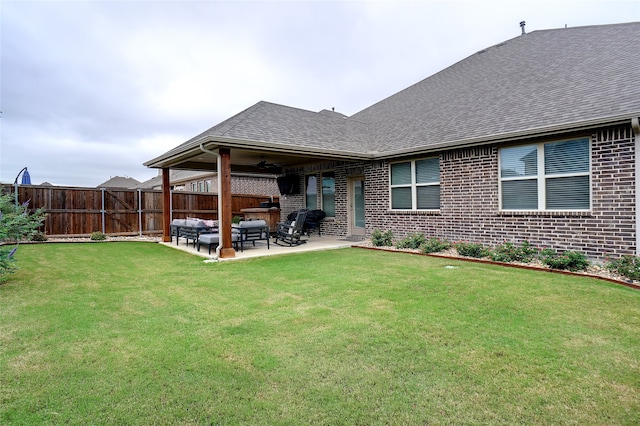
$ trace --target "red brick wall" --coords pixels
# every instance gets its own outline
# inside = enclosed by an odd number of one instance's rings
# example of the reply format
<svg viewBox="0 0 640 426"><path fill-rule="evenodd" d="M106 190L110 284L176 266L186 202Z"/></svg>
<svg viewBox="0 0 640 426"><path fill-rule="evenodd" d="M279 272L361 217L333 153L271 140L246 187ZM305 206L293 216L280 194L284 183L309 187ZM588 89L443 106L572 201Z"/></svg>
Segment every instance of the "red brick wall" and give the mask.
<svg viewBox="0 0 640 426"><path fill-rule="evenodd" d="M553 248L557 250L578 250L593 258L601 259L608 254L635 254L635 157L631 126L597 131L592 136L592 210L588 212L532 212L500 213L499 208L498 145L452 150L440 153L441 167L441 208L439 212L427 213L422 212L402 213L389 211L389 168L387 162L368 164L366 171L367 198L366 203L366 223L368 236L376 228L385 231L391 229L397 239L416 232L456 241L468 241L493 246L506 241L519 242L526 240L537 246Z"/></svg>
<svg viewBox="0 0 640 426"><path fill-rule="evenodd" d="M549 247L560 251L578 250L593 258L601 260L607 255L635 254L635 156L632 130L630 126L598 130L591 135L592 165L592 211L585 212L499 212L498 145L449 150L439 153L441 168L441 209L437 212L394 212L389 209L389 164L386 160L367 163L329 162L288 171L299 174L301 192L304 192L304 175L315 172L318 178L323 170L336 170L336 217L322 222L323 235L346 236L348 232L347 177L361 174L365 175L365 211L367 237L374 229L391 230L398 240L414 232L450 240L474 242L492 246L508 241L518 243L526 240L538 247ZM305 207L304 193L281 197L282 219L290 212Z"/></svg>
<svg viewBox="0 0 640 426"><path fill-rule="evenodd" d="M305 187L305 176L311 174L315 174L320 182L322 171L335 171L335 217L324 219L321 223L321 231L322 235L338 237L343 237L347 235L348 231L347 180L348 176L364 175L365 167L364 163L359 163L336 161L331 161L294 169L289 169L285 172L298 174L300 181L300 186L301 194L295 195L281 196L280 199L282 220L285 220L288 214L295 210L306 208ZM318 183L318 193L317 206L321 210L321 198L319 194L321 193L320 183Z"/></svg>

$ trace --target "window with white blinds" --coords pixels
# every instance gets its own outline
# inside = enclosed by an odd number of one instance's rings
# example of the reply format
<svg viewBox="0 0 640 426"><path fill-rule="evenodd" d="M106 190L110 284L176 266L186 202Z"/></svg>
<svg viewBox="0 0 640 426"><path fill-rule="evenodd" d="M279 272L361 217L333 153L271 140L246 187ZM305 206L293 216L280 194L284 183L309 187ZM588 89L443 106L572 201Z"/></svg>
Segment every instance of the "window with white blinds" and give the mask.
<svg viewBox="0 0 640 426"><path fill-rule="evenodd" d="M305 180L305 195L306 209L313 210L317 209L317 175L306 175Z"/></svg>
<svg viewBox="0 0 640 426"><path fill-rule="evenodd" d="M391 209L398 210L436 210L440 208L440 165L438 157L430 158L391 164L390 171Z"/></svg>
<svg viewBox="0 0 640 426"><path fill-rule="evenodd" d="M571 140L503 148L499 149L501 205L502 210L590 210L590 143L588 138Z"/></svg>
<svg viewBox="0 0 640 426"><path fill-rule="evenodd" d="M327 217L335 217L335 171L328 171L326 172L322 172L321 176L322 190L321 194L322 198L322 209L325 213Z"/></svg>

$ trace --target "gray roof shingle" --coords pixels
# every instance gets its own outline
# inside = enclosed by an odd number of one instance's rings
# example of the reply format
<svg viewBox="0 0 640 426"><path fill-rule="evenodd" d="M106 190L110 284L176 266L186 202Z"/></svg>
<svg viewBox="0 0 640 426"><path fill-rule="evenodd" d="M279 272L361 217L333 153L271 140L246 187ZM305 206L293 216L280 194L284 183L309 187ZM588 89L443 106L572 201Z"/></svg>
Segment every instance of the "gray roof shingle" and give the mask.
<svg viewBox="0 0 640 426"><path fill-rule="evenodd" d="M204 132L147 164L158 164L161 160L195 147L202 138L258 142L274 147L294 147L302 151L329 150L384 157L404 153L528 136L628 119L640 116L640 55L634 53L640 43L640 21L632 23L535 31L485 49L349 117L329 111L313 112L267 102L260 102Z"/></svg>
<svg viewBox="0 0 640 426"><path fill-rule="evenodd" d="M630 52L640 44L640 23L623 24L534 31L481 51L410 87L350 117L370 125L370 148L379 152L385 152L472 140L491 139L525 131L558 127L632 114L636 116L640 113L640 56Z"/></svg>
<svg viewBox="0 0 640 426"><path fill-rule="evenodd" d="M137 180L129 177L116 176L109 179L96 187L98 188L134 188L141 183Z"/></svg>
<svg viewBox="0 0 640 426"><path fill-rule="evenodd" d="M339 150L359 153L367 152L366 126L354 120L350 120L341 114L327 111L315 112L261 101L256 104L191 139L168 153L179 152L195 145L204 138L221 138L281 145L295 146L302 149Z"/></svg>

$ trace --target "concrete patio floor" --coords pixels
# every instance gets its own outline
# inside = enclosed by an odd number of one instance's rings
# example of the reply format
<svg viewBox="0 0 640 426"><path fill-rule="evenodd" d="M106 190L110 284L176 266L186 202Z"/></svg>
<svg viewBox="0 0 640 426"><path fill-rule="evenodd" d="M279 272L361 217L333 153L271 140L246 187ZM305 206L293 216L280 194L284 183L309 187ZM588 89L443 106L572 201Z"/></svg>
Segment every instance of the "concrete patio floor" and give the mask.
<svg viewBox="0 0 640 426"><path fill-rule="evenodd" d="M305 243L292 247L277 245L273 243L274 239L270 239L269 250L265 241L257 241L255 244L249 243L244 246L244 251L236 250L236 256L232 258L218 259L214 247L212 248L210 256L206 245L201 246L199 253L191 241L188 245L182 237L176 245L175 237L171 242L161 242L161 244L199 256L209 261L228 261L245 259L266 256L271 256L285 254L297 253L309 251L326 250L350 247L357 244L360 241L337 237L312 235L311 237L303 237Z"/></svg>

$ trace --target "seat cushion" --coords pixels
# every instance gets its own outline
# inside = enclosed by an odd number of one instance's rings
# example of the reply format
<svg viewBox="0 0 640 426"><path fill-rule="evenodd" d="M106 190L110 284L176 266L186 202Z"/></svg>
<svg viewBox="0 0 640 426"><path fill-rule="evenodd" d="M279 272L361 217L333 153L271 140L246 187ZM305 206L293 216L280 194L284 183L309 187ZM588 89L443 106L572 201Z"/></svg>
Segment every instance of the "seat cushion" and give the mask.
<svg viewBox="0 0 640 426"><path fill-rule="evenodd" d="M202 244L215 244L219 243L219 234L217 233L212 233L210 234L201 234L198 239L198 241Z"/></svg>
<svg viewBox="0 0 640 426"><path fill-rule="evenodd" d="M198 241L202 244L219 244L219 237L220 239L219 233L209 233L205 234L200 234ZM231 238L232 242L237 242L238 240L239 234L232 234Z"/></svg>
<svg viewBox="0 0 640 426"><path fill-rule="evenodd" d="M242 221L236 226L239 228L248 228L263 227L267 226L266 221L264 220L252 220L250 221Z"/></svg>

